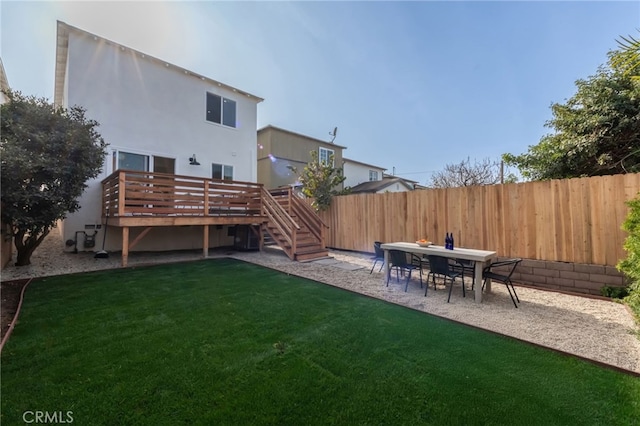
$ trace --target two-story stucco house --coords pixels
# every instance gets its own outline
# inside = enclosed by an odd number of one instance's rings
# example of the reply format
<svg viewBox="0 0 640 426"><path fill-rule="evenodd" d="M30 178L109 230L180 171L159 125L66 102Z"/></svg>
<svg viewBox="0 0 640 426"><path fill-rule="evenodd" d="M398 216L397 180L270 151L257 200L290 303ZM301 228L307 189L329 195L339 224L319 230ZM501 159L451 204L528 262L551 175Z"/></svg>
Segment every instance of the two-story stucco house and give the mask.
<svg viewBox="0 0 640 426"><path fill-rule="evenodd" d="M102 173L90 182L80 201L82 209L66 218L62 226L64 241L80 237L75 246L80 250L99 251L103 236L104 218L101 180L121 169L250 182L257 182L257 104L264 100L254 95L62 22L58 22L55 79L55 104L67 107L77 105L85 107L87 117L100 123L98 130L109 146ZM151 229L150 234L138 242L138 250L190 249L202 247L201 231L194 226L176 226ZM206 234L212 247L228 244L229 237L226 226L218 225ZM108 228L106 250L118 250L122 245L123 237L119 230ZM83 243L85 236L98 242L94 245Z"/></svg>
<svg viewBox="0 0 640 426"><path fill-rule="evenodd" d="M264 184L266 188L271 189L286 186L296 186L297 176L290 168L294 168L301 172L312 159L310 152L314 151L318 152L318 160L323 161L328 161L330 157L334 155L334 167L341 168L343 161L343 151L346 147L269 125L258 130L257 135L258 148L257 165L258 182ZM342 184L340 189L344 188Z"/></svg>

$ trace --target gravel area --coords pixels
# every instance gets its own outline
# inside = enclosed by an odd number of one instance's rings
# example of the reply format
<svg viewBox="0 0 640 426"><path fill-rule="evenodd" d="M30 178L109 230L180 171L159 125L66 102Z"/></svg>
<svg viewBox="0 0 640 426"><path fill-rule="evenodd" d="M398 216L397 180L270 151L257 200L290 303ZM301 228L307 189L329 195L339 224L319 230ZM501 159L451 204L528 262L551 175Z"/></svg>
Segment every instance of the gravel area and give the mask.
<svg viewBox="0 0 640 426"><path fill-rule="evenodd" d="M417 279L410 281L408 292L404 292L404 282L397 283L394 277L387 287L382 272L369 273L372 263L367 254L338 251L330 251L331 259L303 263L290 261L279 249L267 248L261 252L244 252L211 250L209 257L231 257L307 278L435 315L478 327L630 371L640 373L640 330L626 306L606 300L516 286L521 302L518 309L514 308L504 285L494 282L492 292L485 295L481 304L475 303L469 281L467 297L463 298L460 286L455 286L450 303L446 302L447 293L441 283L435 292L432 284L426 298ZM63 274L120 267L120 253L110 253L108 259L95 259L93 254L85 253L72 254L63 252L60 234L54 229L32 256L32 265L24 267L7 266L1 273L1 281ZM202 252L199 250L163 253L130 253L129 267L149 264L202 259Z"/></svg>

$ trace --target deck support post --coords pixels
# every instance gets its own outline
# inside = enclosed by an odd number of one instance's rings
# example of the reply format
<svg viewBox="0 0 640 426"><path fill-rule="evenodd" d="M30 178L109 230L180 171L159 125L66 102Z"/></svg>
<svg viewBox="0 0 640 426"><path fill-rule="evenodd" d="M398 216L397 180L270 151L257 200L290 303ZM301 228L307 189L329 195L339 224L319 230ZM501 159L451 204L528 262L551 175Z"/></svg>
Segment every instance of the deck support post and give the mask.
<svg viewBox="0 0 640 426"><path fill-rule="evenodd" d="M206 258L208 257L209 243L209 225L204 225L203 228L203 257Z"/></svg>
<svg viewBox="0 0 640 426"><path fill-rule="evenodd" d="M122 267L127 267L128 262L129 248L129 227L126 226L122 228L122 257L121 261L122 263Z"/></svg>

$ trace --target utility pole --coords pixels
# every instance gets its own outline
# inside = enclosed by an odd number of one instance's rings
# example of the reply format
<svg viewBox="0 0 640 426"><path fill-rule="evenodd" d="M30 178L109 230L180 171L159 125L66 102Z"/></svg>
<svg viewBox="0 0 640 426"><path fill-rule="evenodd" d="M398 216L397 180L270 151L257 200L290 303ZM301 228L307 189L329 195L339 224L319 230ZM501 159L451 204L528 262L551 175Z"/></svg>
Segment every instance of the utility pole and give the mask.
<svg viewBox="0 0 640 426"><path fill-rule="evenodd" d="M501 160L500 167L500 184L504 184L504 162L505 161Z"/></svg>

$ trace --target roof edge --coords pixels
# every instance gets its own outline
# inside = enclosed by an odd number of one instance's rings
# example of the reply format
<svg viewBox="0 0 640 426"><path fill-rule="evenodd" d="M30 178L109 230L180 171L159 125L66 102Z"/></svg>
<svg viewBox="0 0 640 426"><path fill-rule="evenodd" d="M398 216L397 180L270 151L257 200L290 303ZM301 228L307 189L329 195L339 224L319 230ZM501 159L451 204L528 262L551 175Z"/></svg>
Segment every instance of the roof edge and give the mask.
<svg viewBox="0 0 640 426"><path fill-rule="evenodd" d="M343 157L343 161L371 167L379 169L383 171L383 172L387 170L386 168L379 166L355 160L349 158Z"/></svg>

